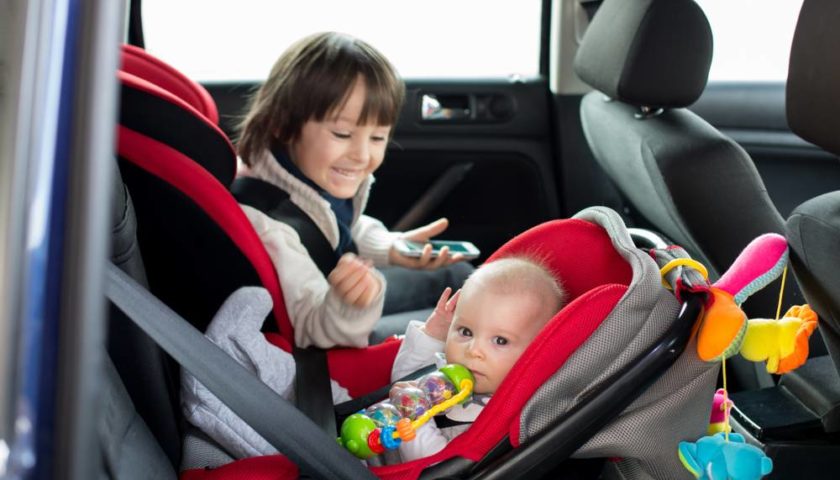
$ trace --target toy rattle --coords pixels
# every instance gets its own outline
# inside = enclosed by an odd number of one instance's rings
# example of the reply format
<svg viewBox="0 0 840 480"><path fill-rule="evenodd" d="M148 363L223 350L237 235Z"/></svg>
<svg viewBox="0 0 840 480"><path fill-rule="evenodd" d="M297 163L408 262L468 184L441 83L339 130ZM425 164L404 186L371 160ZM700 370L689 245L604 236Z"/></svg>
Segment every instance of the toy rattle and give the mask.
<svg viewBox="0 0 840 480"><path fill-rule="evenodd" d="M433 417L470 398L475 381L473 375L466 367L456 364L449 364L436 371L420 377L416 382L399 382L392 387L388 400L373 405L362 412L351 415L343 422L340 431L339 443L358 458L367 459L388 450L396 449L404 441L412 441L415 437L415 431Z"/></svg>

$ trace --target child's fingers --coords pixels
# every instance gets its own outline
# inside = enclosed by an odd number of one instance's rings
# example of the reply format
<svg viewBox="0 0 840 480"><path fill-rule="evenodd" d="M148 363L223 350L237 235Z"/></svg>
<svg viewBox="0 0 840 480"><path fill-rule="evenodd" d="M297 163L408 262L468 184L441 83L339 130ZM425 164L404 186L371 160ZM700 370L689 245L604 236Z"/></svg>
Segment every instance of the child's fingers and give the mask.
<svg viewBox="0 0 840 480"><path fill-rule="evenodd" d="M361 292L354 302L354 305L360 308L364 308L370 305L379 293L380 285L378 280L373 275L369 275L360 282Z"/></svg>
<svg viewBox="0 0 840 480"><path fill-rule="evenodd" d="M456 263L465 259L464 255L461 253L456 253L449 258L448 263L450 265Z"/></svg>
<svg viewBox="0 0 840 480"><path fill-rule="evenodd" d="M335 268L330 273L327 278L329 283L333 285L339 282L353 271L352 265L353 266L357 257L351 253L347 253L340 258Z"/></svg>
<svg viewBox="0 0 840 480"><path fill-rule="evenodd" d="M348 288L344 297L345 302L351 305L359 306L360 300L365 290L368 286L365 278L362 279Z"/></svg>
<svg viewBox="0 0 840 480"><path fill-rule="evenodd" d="M358 301L356 305L360 308L366 308L371 304L378 294L378 288L374 279L363 292Z"/></svg>
<svg viewBox="0 0 840 480"><path fill-rule="evenodd" d="M448 220L445 218L441 218L428 224L405 233L405 237L411 240L418 241L425 241L443 232L448 226Z"/></svg>
<svg viewBox="0 0 840 480"><path fill-rule="evenodd" d="M336 287L346 280L348 276L352 275L357 268L351 263L346 263L342 265L339 265L328 275L327 279L329 284Z"/></svg>
<svg viewBox="0 0 840 480"><path fill-rule="evenodd" d="M432 245L427 243L423 248L421 255L418 260L418 264L420 267L424 267L429 264L432 258L432 251L433 249Z"/></svg>
<svg viewBox="0 0 840 480"><path fill-rule="evenodd" d="M433 270L442 267L448 263L450 252L449 247L444 246L440 251L437 257L432 260L427 266L428 269Z"/></svg>
<svg viewBox="0 0 840 480"><path fill-rule="evenodd" d="M348 287L345 291L343 298L345 302L360 308L367 307L377 296L381 287L378 279L369 270L365 270L363 275L356 283L345 285Z"/></svg>
<svg viewBox="0 0 840 480"><path fill-rule="evenodd" d="M368 270L362 263L357 262L346 267L348 271L345 275L333 284L333 285L338 291L346 293L364 277Z"/></svg>

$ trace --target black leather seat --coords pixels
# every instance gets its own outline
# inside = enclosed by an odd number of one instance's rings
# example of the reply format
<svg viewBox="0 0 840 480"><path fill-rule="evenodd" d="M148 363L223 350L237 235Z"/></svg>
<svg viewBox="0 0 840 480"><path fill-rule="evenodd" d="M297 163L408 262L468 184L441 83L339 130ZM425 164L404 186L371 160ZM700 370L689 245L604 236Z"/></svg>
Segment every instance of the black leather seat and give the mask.
<svg viewBox="0 0 840 480"><path fill-rule="evenodd" d="M840 32L835 28L840 18L840 3L833 0L806 0L803 5L793 42L786 92L786 106L789 125L794 133L835 155L840 155L840 59L836 56L840 45ZM840 372L840 267L840 190L816 197L805 202L794 210L787 222L787 234L791 248L791 262L805 297L819 316L820 330L836 367Z"/></svg>
<svg viewBox="0 0 840 480"><path fill-rule="evenodd" d="M586 95L581 104L581 121L589 145L597 161L628 201L652 227L683 247L707 266L713 279L723 273L752 239L767 232L784 233L784 220L775 207L749 155L736 143L686 108L699 97L706 85L712 55L713 41L708 21L699 6L692 0L605 0L588 28L575 59L575 70L582 80L597 90ZM737 358L733 362L734 376L740 387L750 389L773 385L772 379L758 364L749 364ZM750 316L771 317L776 311L778 290L771 287L752 296L743 307ZM794 303L795 286L788 282L786 305Z"/></svg>

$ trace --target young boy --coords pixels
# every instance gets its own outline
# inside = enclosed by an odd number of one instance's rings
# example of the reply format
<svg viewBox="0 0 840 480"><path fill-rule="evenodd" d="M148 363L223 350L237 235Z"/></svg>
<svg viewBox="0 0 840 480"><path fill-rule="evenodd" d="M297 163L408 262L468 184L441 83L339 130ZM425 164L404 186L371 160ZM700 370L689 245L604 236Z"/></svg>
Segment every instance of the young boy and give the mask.
<svg viewBox="0 0 840 480"><path fill-rule="evenodd" d="M429 244L419 260L400 255L393 246L397 236L424 242L448 228L446 218L403 234L388 231L380 221L363 214L375 172L381 164L404 99L404 85L393 66L381 53L363 41L344 34L327 32L308 36L287 49L276 62L268 78L252 98L251 107L243 121L237 147L241 162L238 175L260 179L287 193L290 199L318 228L336 254L337 264L331 271L322 273L293 227L249 206L242 206L276 267L295 335L295 343L301 347L367 346L370 333L382 314L386 280L373 266L394 265L416 269L434 270L464 259L445 252L433 260Z"/></svg>
<svg viewBox="0 0 840 480"><path fill-rule="evenodd" d="M433 420L418 428L416 439L400 444L400 454L404 462L434 454L443 449L451 439L466 430L479 414L489 398L497 389L526 348L544 326L564 306L566 294L554 276L535 261L520 257L498 259L479 268L467 279L462 289L450 298L451 289L447 288L443 293L434 311L425 323L410 322L392 370L392 382L429 364L459 363L470 369L475 377L474 398L469 404L453 407L445 416L448 421L456 422L457 426L439 428Z"/></svg>

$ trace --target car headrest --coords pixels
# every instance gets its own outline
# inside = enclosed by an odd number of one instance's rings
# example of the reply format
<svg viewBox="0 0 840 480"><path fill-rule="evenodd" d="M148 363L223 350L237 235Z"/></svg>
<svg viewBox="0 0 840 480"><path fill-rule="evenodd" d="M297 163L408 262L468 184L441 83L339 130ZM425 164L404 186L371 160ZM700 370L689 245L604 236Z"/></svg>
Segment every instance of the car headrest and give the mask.
<svg viewBox="0 0 840 480"><path fill-rule="evenodd" d="M233 180L236 172L236 158L235 149L220 128L183 99L158 86L153 83L124 71L119 71L118 76L121 86L121 99L120 124L132 130L144 133L177 150L205 169L227 188Z"/></svg>
<svg viewBox="0 0 840 480"><path fill-rule="evenodd" d="M837 60L837 52L840 47L840 31L836 27L840 19L840 3L835 0L805 0L801 9L793 40L786 89L786 106L788 123L792 131L803 138L835 154L840 154L840 140L836 126L840 117L840 64Z"/></svg>
<svg viewBox="0 0 840 480"><path fill-rule="evenodd" d="M177 70L139 47L123 44L122 49L121 70L145 80L165 90L186 102L207 118L214 124L218 124L219 118L217 107L212 97L206 89Z"/></svg>
<svg viewBox="0 0 840 480"><path fill-rule="evenodd" d="M678 108L690 105L699 97L706 85L712 56L712 35L708 21L699 6L692 0L605 0L587 29L574 62L575 72L584 82L614 99L637 106L656 108Z"/></svg>

